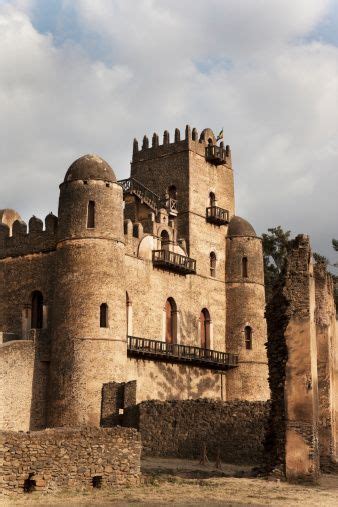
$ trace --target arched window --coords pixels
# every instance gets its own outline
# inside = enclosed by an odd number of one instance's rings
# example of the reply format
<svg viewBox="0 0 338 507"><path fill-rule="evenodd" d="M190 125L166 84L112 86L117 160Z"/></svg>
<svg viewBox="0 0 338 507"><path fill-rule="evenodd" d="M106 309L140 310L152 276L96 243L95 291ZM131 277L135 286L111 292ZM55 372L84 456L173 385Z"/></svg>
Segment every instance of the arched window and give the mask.
<svg viewBox="0 0 338 507"><path fill-rule="evenodd" d="M132 336L132 303L129 297L129 295L127 291L126 294L126 310L127 330L127 336Z"/></svg>
<svg viewBox="0 0 338 507"><path fill-rule="evenodd" d="M171 185L168 189L168 192L169 198L174 199L176 200L177 198L177 190L175 185Z"/></svg>
<svg viewBox="0 0 338 507"><path fill-rule="evenodd" d="M108 306L106 303L102 303L100 306L100 327L103 328L107 328L108 326Z"/></svg>
<svg viewBox="0 0 338 507"><path fill-rule="evenodd" d="M175 302L173 298L169 298L166 302L165 307L165 318L166 322L165 329L165 342L172 344L177 343L177 307Z"/></svg>
<svg viewBox="0 0 338 507"><path fill-rule="evenodd" d="M88 202L87 219L87 228L95 228L95 203L94 201L90 201Z"/></svg>
<svg viewBox="0 0 338 507"><path fill-rule="evenodd" d="M209 138L208 140L208 144L209 146L213 145L213 141L212 138Z"/></svg>
<svg viewBox="0 0 338 507"><path fill-rule="evenodd" d="M212 207L216 206L216 198L215 193L211 192L209 194L209 206Z"/></svg>
<svg viewBox="0 0 338 507"><path fill-rule="evenodd" d="M31 300L32 307L31 312L31 328L34 329L42 329L43 325L43 296L41 292L39 291L35 291L32 293Z"/></svg>
<svg viewBox="0 0 338 507"><path fill-rule="evenodd" d="M208 349L210 349L210 316L209 311L205 308L201 311L200 316L200 338L201 348Z"/></svg>
<svg viewBox="0 0 338 507"><path fill-rule="evenodd" d="M251 350L252 348L252 329L250 326L246 326L244 330L245 338L245 347L247 350Z"/></svg>
<svg viewBox="0 0 338 507"><path fill-rule="evenodd" d="M161 249L166 250L170 249L169 248L170 240L168 231L164 230L161 233Z"/></svg>
<svg viewBox="0 0 338 507"><path fill-rule="evenodd" d="M216 275L216 256L215 252L211 252L210 255L210 276L215 277Z"/></svg>
<svg viewBox="0 0 338 507"><path fill-rule="evenodd" d="M248 261L247 257L243 257L242 260L242 276L243 278L247 278L248 276Z"/></svg>

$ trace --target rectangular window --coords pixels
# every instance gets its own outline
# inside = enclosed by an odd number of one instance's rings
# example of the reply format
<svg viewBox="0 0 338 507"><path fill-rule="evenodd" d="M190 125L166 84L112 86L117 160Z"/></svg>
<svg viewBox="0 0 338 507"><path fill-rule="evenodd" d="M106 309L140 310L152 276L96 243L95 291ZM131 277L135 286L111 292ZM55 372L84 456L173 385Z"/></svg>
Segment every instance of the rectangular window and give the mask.
<svg viewBox="0 0 338 507"><path fill-rule="evenodd" d="M95 202L93 201L89 201L88 205L87 218L87 228L95 228Z"/></svg>

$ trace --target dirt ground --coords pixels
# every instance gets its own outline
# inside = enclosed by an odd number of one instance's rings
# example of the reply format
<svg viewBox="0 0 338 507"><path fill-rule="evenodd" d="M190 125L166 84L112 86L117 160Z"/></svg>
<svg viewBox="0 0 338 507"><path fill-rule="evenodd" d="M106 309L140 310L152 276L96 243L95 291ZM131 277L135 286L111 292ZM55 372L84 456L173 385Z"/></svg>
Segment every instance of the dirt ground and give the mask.
<svg viewBox="0 0 338 507"><path fill-rule="evenodd" d="M222 464L222 470L217 470L213 464L201 465L196 461L154 458L149 458L142 461L142 469L143 475L141 487L125 488L111 491L103 489L90 492L79 492L72 494L61 492L57 494L41 494L35 492L23 495L17 499L9 500L0 497L0 506L38 505L63 507L70 506L86 506L99 505L104 507L113 505L118 506L138 506L171 504L178 505L216 505L236 506L240 505L261 506L265 505L280 506L333 506L338 507L338 475L323 475L318 485L314 486L294 485L257 478L247 478L249 468Z"/></svg>

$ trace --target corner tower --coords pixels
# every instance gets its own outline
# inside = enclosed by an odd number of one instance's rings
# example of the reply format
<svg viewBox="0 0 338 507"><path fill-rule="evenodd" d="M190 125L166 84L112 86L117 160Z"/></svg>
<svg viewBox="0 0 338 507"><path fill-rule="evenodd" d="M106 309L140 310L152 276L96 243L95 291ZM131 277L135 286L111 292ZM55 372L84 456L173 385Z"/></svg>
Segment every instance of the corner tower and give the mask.
<svg viewBox="0 0 338 507"><path fill-rule="evenodd" d="M54 302L52 313L52 346L49 400L48 426L71 426L84 424L99 425L102 384L113 380L119 381L124 379L127 354L126 343L126 317L123 303L125 299L124 250L122 191L110 166L102 159L94 155L86 155L75 161L67 171L64 181L60 186L58 238L57 243L57 265Z"/></svg>
<svg viewBox="0 0 338 507"><path fill-rule="evenodd" d="M226 325L227 347L228 351L239 355L239 367L228 372L227 381L227 400L235 399L252 400L264 400L269 399L268 372L267 355L265 345L267 338L266 322L264 317L265 307L265 296L262 243L249 222L235 215L229 223L227 239L226 268Z"/></svg>

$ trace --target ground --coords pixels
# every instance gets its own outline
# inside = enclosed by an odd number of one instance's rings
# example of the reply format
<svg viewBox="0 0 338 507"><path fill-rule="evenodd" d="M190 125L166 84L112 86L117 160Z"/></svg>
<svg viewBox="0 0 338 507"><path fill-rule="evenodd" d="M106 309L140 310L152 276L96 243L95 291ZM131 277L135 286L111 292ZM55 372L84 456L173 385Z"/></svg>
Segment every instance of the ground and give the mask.
<svg viewBox="0 0 338 507"><path fill-rule="evenodd" d="M318 486L292 485L283 482L267 481L266 479L245 477L249 469L245 467L237 467L233 465L222 465L222 471L216 469L213 463L202 465L195 461L172 459L148 458L142 461L143 478L141 487L123 488L115 491L101 490L94 490L90 492L69 494L64 492L57 494L44 495L36 493L26 494L15 500L0 499L0 506L29 505L36 505L64 507L69 505L80 506L87 506L98 505L104 507L115 505L123 506L134 505L162 505L166 504L185 505L223 505L232 506L245 505L260 506L267 505L292 507L300 505L308 507L315 506L337 506L338 498L338 475L323 475Z"/></svg>

